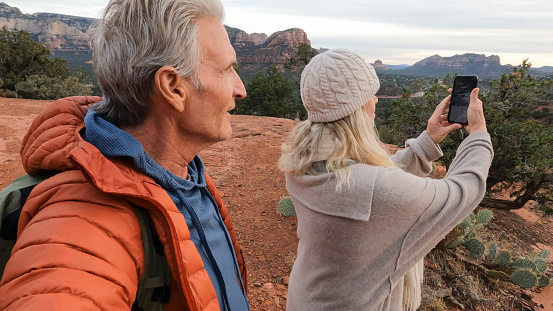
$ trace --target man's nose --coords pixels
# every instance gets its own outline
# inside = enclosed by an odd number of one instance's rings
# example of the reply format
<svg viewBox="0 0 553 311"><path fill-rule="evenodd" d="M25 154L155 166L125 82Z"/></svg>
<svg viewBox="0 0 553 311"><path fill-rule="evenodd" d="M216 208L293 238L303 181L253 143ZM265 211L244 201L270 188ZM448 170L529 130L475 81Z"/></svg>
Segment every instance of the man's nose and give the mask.
<svg viewBox="0 0 553 311"><path fill-rule="evenodd" d="M247 93L244 84L236 72L235 75L235 80L233 88L234 98L238 99L242 99L246 97L247 95Z"/></svg>

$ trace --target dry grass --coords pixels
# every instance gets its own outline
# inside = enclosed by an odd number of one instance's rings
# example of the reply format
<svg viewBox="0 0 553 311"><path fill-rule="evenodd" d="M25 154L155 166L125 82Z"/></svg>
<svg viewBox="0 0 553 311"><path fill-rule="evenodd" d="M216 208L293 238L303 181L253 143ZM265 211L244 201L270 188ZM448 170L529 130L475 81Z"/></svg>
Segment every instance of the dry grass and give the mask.
<svg viewBox="0 0 553 311"><path fill-rule="evenodd" d="M521 310L520 298L513 302L514 296L520 296L520 289L508 282L502 282L488 279L481 270L476 268L470 264L458 259L452 252L435 249L425 258L428 262L425 272L425 280L423 290L423 301L421 310L451 310L455 308L461 309L460 304L467 310L485 310L512 311L511 305ZM441 289L451 289L452 293L451 297L436 297L435 292ZM455 250L462 252L462 249Z"/></svg>
<svg viewBox="0 0 553 311"><path fill-rule="evenodd" d="M428 307L424 310L433 311L443 311L447 310L447 306L443 299L439 297L433 296L431 296L428 303Z"/></svg>

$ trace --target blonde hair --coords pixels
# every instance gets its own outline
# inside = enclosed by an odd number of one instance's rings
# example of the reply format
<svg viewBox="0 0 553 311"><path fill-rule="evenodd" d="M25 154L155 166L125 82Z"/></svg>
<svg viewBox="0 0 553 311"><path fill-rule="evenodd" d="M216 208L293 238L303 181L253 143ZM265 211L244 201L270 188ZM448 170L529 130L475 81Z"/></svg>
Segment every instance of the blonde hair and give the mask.
<svg viewBox="0 0 553 311"><path fill-rule="evenodd" d="M282 145L282 155L277 164L278 168L283 172L299 176L306 174L316 175L321 173L314 170L313 163L319 159L315 159L316 152L321 148L324 141L330 138L334 143L334 149L326 159L326 169L330 172L334 172L338 181L336 187L336 191L341 191L345 186L350 187L351 170L348 166L352 160L358 163L387 167L396 167L390 158L389 154L381 145L374 125L374 121L362 107L351 114L341 119L331 122L315 123L307 120L296 126L289 136L287 142Z"/></svg>

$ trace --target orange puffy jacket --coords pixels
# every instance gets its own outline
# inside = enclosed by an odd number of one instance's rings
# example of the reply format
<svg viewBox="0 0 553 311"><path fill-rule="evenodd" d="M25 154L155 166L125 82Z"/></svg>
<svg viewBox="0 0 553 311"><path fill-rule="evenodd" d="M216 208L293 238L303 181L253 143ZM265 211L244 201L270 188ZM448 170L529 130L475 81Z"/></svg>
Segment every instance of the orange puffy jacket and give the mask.
<svg viewBox="0 0 553 311"><path fill-rule="evenodd" d="M30 174L46 170L58 170L62 172L36 186L29 197L20 217L18 229L18 238L0 284L0 310L130 310L136 296L137 287L144 271L144 252L141 237L141 229L130 202L148 210L161 242L172 273L170 301L165 310L220 310L216 294L199 254L192 241L184 218L167 193L149 177L138 171L127 161L106 159L95 147L83 140L79 133L84 126L83 120L89 106L99 101L100 97L72 97L56 101L35 119L23 141L21 156L25 170ZM246 284L246 274L242 253L227 210L211 179L206 175L207 187L215 199L225 224L231 236L243 279Z"/></svg>

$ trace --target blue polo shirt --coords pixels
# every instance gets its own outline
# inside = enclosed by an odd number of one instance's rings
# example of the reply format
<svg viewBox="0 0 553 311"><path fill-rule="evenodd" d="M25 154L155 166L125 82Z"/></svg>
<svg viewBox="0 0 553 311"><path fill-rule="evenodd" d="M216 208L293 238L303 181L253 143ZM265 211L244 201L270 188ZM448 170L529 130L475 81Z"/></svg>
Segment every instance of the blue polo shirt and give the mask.
<svg viewBox="0 0 553 311"><path fill-rule="evenodd" d="M241 289L243 285L239 273L239 268L230 236L224 224L216 203L206 187L203 162L198 155L188 164L189 180L181 178L173 174L155 162L147 153L139 141L129 134L104 119L91 108L85 117L85 131L83 135L84 139L99 149L102 154L107 157L126 157L132 159L137 168L154 179L169 195L185 219L193 242L198 250L207 272L216 291L221 310L250 310L247 298Z"/></svg>

